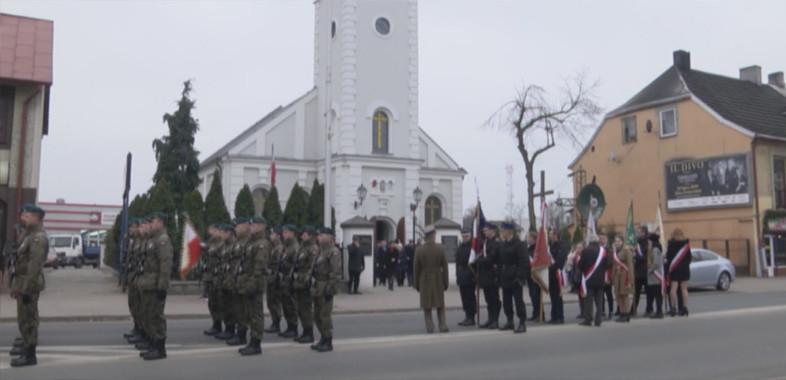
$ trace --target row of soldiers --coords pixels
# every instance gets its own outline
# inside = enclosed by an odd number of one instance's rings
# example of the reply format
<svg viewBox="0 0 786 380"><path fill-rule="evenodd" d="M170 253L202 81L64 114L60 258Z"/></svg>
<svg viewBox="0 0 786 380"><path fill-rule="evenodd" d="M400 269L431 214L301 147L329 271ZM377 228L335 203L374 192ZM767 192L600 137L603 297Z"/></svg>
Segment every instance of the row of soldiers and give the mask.
<svg viewBox="0 0 786 380"><path fill-rule="evenodd" d="M244 346L237 351L244 356L262 354L261 341L264 332L277 333L284 338L293 338L300 343L314 343L313 325L317 326L321 335L320 341L310 347L323 353L332 350L332 321L333 295L337 293L341 267L340 254L334 243L334 233L330 228L305 226L300 230L292 224L270 229L270 237L266 236L267 221L263 217L247 218L234 218L233 224L215 223L208 227L208 239L204 245L199 264L208 296L208 308L214 324L203 333L224 341L231 346ZM271 326L264 328L264 303L265 297L272 319ZM281 317L287 321L287 330L281 331ZM298 319L302 328L302 335L298 336ZM301 243L296 240L300 231Z"/></svg>

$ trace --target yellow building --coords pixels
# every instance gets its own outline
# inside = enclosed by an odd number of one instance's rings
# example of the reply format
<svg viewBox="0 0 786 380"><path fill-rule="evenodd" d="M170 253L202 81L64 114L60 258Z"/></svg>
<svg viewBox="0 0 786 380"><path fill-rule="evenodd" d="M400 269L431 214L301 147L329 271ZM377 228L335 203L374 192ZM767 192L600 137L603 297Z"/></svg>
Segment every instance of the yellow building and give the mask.
<svg viewBox="0 0 786 380"><path fill-rule="evenodd" d="M677 226L683 229L695 248L703 246L729 258L742 275L758 275L772 260L764 259L759 247L774 247L774 261L781 266L781 274L786 274L786 244L777 232L786 232L786 214L767 213L784 217L782 230L778 230L780 223L763 219L768 210L786 209L786 92L783 72L769 74L768 83L761 82L761 67L753 66L741 69L739 79L722 76L691 69L689 52L677 51L673 53L674 64L624 104L607 114L598 129L569 168L574 174L575 188L580 189L583 180L594 181L603 191L607 204L598 225L602 227L614 224L619 232L624 227L629 203L633 196L635 224L654 225L657 208L660 200L666 239Z"/></svg>

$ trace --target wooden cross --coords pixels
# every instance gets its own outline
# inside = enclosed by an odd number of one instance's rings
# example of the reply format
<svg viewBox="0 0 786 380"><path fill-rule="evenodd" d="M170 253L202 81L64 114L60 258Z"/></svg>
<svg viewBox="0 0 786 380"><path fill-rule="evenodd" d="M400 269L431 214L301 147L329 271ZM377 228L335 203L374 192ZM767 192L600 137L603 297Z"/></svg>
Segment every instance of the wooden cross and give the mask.
<svg viewBox="0 0 786 380"><path fill-rule="evenodd" d="M533 197L540 197L541 199L541 206L544 201L545 203L545 198L547 195L551 195L555 192L551 190L547 191L545 189L545 171L541 170L540 173L540 192L538 193L533 194Z"/></svg>
<svg viewBox="0 0 786 380"><path fill-rule="evenodd" d="M382 130L383 126L383 122L389 121L385 114L381 112L377 112L373 118L374 123L375 121L377 136L377 148L382 149L382 136L383 132Z"/></svg>

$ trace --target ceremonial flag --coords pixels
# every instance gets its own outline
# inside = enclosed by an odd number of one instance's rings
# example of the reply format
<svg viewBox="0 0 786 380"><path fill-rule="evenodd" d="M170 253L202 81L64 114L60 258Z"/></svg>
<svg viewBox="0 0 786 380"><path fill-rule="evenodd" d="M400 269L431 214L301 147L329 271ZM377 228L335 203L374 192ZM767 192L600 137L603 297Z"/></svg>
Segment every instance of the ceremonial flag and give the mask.
<svg viewBox="0 0 786 380"><path fill-rule="evenodd" d="M548 274L549 267L555 262L551 254L546 234L546 230L548 226L547 203L543 201L541 209L541 223L536 241L534 254L530 261L531 267L531 276L540 286L543 291L547 292L549 287Z"/></svg>
<svg viewBox="0 0 786 380"><path fill-rule="evenodd" d="M482 229L486 221L481 206L480 200L478 200L475 210L473 221L473 237L470 255L468 263L473 264L479 256L483 256L485 253L482 248L485 244L485 236L482 232Z"/></svg>
<svg viewBox="0 0 786 380"><path fill-rule="evenodd" d="M200 254L202 250L201 240L195 228L190 220L186 219L186 222L184 223L182 252L180 268L180 272L181 278L185 278L186 274L195 266L199 259Z"/></svg>
<svg viewBox="0 0 786 380"><path fill-rule="evenodd" d="M631 247L637 247L637 240L636 233L634 225L633 210L633 203L631 199L628 210L627 215L625 234L625 244Z"/></svg>
<svg viewBox="0 0 786 380"><path fill-rule="evenodd" d="M589 244L589 236L592 235L597 235L597 234L594 217L592 208L591 204L590 206L589 215L587 225L586 235L585 240L585 244Z"/></svg>
<svg viewBox="0 0 786 380"><path fill-rule="evenodd" d="M664 250L661 253L661 263L660 268L656 269L653 273L656 278L661 282L661 290L662 296L666 294L667 285L668 281L667 276L664 270L665 254ZM656 231L659 235L659 239L661 244L661 247L665 247L663 225L662 216L659 201L658 207L656 213Z"/></svg>
<svg viewBox="0 0 786 380"><path fill-rule="evenodd" d="M275 147L276 146L272 145L272 159L270 172L271 178L271 187L275 186L276 172L275 148Z"/></svg>

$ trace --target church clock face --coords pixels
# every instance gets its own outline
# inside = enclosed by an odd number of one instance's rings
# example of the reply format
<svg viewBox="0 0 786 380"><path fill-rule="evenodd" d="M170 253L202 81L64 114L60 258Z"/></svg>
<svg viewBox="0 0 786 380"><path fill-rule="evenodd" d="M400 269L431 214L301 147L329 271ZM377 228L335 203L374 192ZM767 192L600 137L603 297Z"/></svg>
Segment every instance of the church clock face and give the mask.
<svg viewBox="0 0 786 380"><path fill-rule="evenodd" d="M377 17L375 24L375 28L377 32L378 33L383 36L387 36L390 32L390 24L389 20L383 17L379 17L378 19Z"/></svg>

